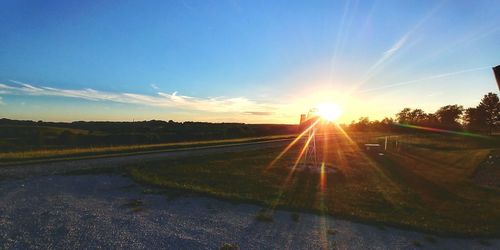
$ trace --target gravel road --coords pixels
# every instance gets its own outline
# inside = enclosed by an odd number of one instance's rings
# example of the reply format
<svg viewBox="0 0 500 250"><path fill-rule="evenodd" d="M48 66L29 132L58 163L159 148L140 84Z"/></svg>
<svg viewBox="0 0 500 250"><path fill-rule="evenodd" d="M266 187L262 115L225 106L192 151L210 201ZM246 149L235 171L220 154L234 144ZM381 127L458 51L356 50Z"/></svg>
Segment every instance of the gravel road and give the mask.
<svg viewBox="0 0 500 250"><path fill-rule="evenodd" d="M172 249L217 249L227 243L236 244L242 249L318 249L324 246L339 249L500 249L500 240L485 240L444 238L408 231L385 227L377 227L311 214L301 213L297 222L293 220L289 211L275 211L272 222L260 222L255 220L255 216L262 208L255 205L232 203L210 198L195 196L178 197L152 193L124 176L111 174L100 175L50 176L34 176L23 179L11 179L0 181L0 248L11 249L54 248L72 249L79 248Z"/></svg>

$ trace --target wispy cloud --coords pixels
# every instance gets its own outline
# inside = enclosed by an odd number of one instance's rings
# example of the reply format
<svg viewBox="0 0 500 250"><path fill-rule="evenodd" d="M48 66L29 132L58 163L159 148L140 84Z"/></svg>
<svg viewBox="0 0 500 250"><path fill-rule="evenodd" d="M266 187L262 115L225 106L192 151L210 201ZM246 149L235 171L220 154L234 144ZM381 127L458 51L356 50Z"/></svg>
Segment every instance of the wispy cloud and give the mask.
<svg viewBox="0 0 500 250"><path fill-rule="evenodd" d="M246 111L248 112L244 112L244 114L251 115L265 116L272 115L275 113L273 112L257 111Z"/></svg>
<svg viewBox="0 0 500 250"><path fill-rule="evenodd" d="M88 88L84 89L66 89L38 86L17 81L11 80L12 84L0 84L0 90L8 94L18 95L41 96L51 96L77 98L94 101L108 101L121 103L145 105L158 107L175 108L189 110L228 113L248 113L244 110L252 110L255 116L260 113L271 112L268 110L275 110L279 107L275 104L263 103L257 102L244 97L234 97L232 98L222 97L202 98L180 95L176 92L170 93L159 92L155 95L149 95L130 93L121 93L100 91Z"/></svg>
<svg viewBox="0 0 500 250"><path fill-rule="evenodd" d="M153 83L154 84L150 84L151 88L156 89L154 90L159 90L160 89L157 85Z"/></svg>
<svg viewBox="0 0 500 250"><path fill-rule="evenodd" d="M5 103L4 104L3 99L0 95L0 105L4 105Z"/></svg>

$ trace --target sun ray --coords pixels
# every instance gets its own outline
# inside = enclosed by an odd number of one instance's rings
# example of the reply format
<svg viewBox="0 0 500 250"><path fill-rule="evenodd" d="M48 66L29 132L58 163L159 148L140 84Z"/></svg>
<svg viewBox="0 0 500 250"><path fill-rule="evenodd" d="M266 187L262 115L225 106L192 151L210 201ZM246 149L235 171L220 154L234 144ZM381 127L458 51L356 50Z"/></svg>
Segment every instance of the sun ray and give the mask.
<svg viewBox="0 0 500 250"><path fill-rule="evenodd" d="M290 180L295 170L307 149L311 141L314 137L314 133L316 132L313 132L313 133L307 140L300 152L299 155L293 165L286 179L285 184Z"/></svg>
<svg viewBox="0 0 500 250"><path fill-rule="evenodd" d="M380 167L375 161L368 156L348 134L342 127L338 126L339 130L340 130L342 135L350 142L355 151L359 153L362 158L372 170L376 172L379 177L380 175L380 181L374 184L377 186L374 188L379 188L383 187L383 183L390 186L390 190L394 190L396 194L397 193L402 193L401 187L390 178ZM389 202L393 203L396 201L389 194L385 192L381 192L385 200L389 201Z"/></svg>
<svg viewBox="0 0 500 250"><path fill-rule="evenodd" d="M315 136L309 136L309 137L300 152L297 158L289 172L289 173L281 185L280 190L278 194L278 196L272 204L270 208L274 210L279 202L286 188L288 188L291 181L296 168L300 162L309 144L314 137Z"/></svg>
<svg viewBox="0 0 500 250"><path fill-rule="evenodd" d="M421 126L408 124L398 123L394 123L395 125L407 128L422 130L433 132L445 133L457 135L473 137L484 138L486 139L491 137L483 135L467 132L463 132L451 130L448 130L436 128Z"/></svg>
<svg viewBox="0 0 500 250"><path fill-rule="evenodd" d="M314 122L307 128L294 139L290 144L286 146L284 150L274 159L271 162L265 169L264 167L264 171L266 171L274 166L275 163L283 157L283 155L287 153L303 136L316 126L319 122L319 120L317 120Z"/></svg>

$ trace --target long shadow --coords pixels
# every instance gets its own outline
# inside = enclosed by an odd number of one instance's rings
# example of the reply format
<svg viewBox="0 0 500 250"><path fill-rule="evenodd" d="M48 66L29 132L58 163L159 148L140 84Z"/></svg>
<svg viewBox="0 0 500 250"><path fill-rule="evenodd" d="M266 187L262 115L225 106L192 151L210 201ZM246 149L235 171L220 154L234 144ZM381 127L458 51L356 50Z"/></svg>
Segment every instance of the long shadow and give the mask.
<svg viewBox="0 0 500 250"><path fill-rule="evenodd" d="M444 186L431 181L413 171L407 166L403 166L390 157L404 157L412 161L416 161L418 160L405 155L387 154L384 156L371 156L378 164L384 173L400 186L409 188L419 194L421 199L425 199L425 201L434 203L446 200L451 201L463 201L463 199L455 193L451 192ZM439 164L433 163L434 167L439 167Z"/></svg>

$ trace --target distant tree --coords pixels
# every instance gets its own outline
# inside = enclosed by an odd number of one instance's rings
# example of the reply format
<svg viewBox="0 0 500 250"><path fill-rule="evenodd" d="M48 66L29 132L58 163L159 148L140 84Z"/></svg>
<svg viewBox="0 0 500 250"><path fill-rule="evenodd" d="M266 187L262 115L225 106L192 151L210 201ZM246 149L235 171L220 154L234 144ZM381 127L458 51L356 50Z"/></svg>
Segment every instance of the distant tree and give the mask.
<svg viewBox="0 0 500 250"><path fill-rule="evenodd" d="M391 125L395 122L394 121L392 118L386 117L381 121L382 124L387 125Z"/></svg>
<svg viewBox="0 0 500 250"><path fill-rule="evenodd" d="M411 121L411 109L409 108L404 108L403 110L396 114L396 119L398 123L410 123Z"/></svg>
<svg viewBox="0 0 500 250"><path fill-rule="evenodd" d="M461 117L464 111L463 106L459 105L446 105L437 110L435 113L439 121L440 125L446 128L455 129L460 128L460 125L459 120Z"/></svg>
<svg viewBox="0 0 500 250"><path fill-rule="evenodd" d="M377 131L383 129L383 125L381 121L377 120L373 120L375 121L370 121L368 126L370 129L371 130L375 130Z"/></svg>
<svg viewBox="0 0 500 250"><path fill-rule="evenodd" d="M359 130L367 130L370 124L369 118L367 117L360 117L358 121L357 126Z"/></svg>
<svg viewBox="0 0 500 250"><path fill-rule="evenodd" d="M484 95L480 103L477 108L477 109L481 110L480 114L484 115L484 120L490 134L493 132L494 127L500 123L500 103L498 95L490 92L490 93Z"/></svg>
<svg viewBox="0 0 500 250"><path fill-rule="evenodd" d="M437 115L433 113L427 113L423 122L422 125L428 127L435 127L439 126L439 119Z"/></svg>
<svg viewBox="0 0 500 250"><path fill-rule="evenodd" d="M359 131L363 131L367 130L372 127L370 126L372 125L370 122L368 117L360 117L357 122L353 120L349 126L350 129Z"/></svg>
<svg viewBox="0 0 500 250"><path fill-rule="evenodd" d="M486 116L484 109L476 107L466 108L463 119L465 127L469 130L478 131L486 130L487 129Z"/></svg>
<svg viewBox="0 0 500 250"><path fill-rule="evenodd" d="M370 130L379 131L392 131L394 128L394 120L391 118L385 117L384 119L380 120L376 120L369 123Z"/></svg>
<svg viewBox="0 0 500 250"><path fill-rule="evenodd" d="M410 123L415 124L423 124L425 121L427 117L427 115L423 110L419 109L414 109L409 113L409 117Z"/></svg>
<svg viewBox="0 0 500 250"><path fill-rule="evenodd" d="M438 123L438 119L435 114L429 113L424 112L422 109L415 109L405 108L396 114L396 119L399 123L416 125L427 126L434 126Z"/></svg>

